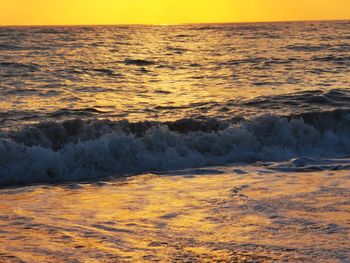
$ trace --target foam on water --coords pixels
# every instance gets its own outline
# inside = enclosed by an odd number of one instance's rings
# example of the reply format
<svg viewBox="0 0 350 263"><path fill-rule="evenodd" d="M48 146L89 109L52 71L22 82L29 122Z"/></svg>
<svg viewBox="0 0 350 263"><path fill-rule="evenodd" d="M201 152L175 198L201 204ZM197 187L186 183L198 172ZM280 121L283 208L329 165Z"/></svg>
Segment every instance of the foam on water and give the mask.
<svg viewBox="0 0 350 263"><path fill-rule="evenodd" d="M37 186L0 190L1 203L0 208L0 262L141 262L318 262L347 262L350 257L349 244L349 223L350 183L348 171L320 171L308 173L300 172L291 173L281 172L253 165L229 166L189 169L166 173L167 176L148 174L128 178L124 180L112 180L108 182L74 183L52 186Z"/></svg>
<svg viewBox="0 0 350 263"><path fill-rule="evenodd" d="M3 131L0 142L0 185L2 186L75 180L93 179L111 176L120 176L151 171L167 171L177 169L200 167L215 165L223 165L236 162L250 163L260 161L283 161L302 156L318 158L337 158L346 156L350 154L350 124L349 114L344 114L337 125L332 124L326 129L324 124L321 129L300 119L291 119L274 116L263 116L255 119L229 124L211 120L196 126L196 122L191 120L160 124L148 122L135 124L124 122L71 120L62 123L54 122L41 123L33 126L26 126L15 131L11 130ZM325 118L325 124L330 122Z"/></svg>
<svg viewBox="0 0 350 263"><path fill-rule="evenodd" d="M196 25L154 26L28 27L4 27L0 29L0 117L0 186L101 178L108 176L119 176L150 171L170 171L176 169L201 167L239 162L248 163L263 161L273 169L311 169L310 166L331 169L334 162L323 164L320 158L327 159L349 156L350 113L349 72L349 21L322 22ZM301 167L289 159L316 160ZM348 168L345 160L339 167ZM277 161L285 163L270 164ZM118 121L124 118L129 121Z"/></svg>

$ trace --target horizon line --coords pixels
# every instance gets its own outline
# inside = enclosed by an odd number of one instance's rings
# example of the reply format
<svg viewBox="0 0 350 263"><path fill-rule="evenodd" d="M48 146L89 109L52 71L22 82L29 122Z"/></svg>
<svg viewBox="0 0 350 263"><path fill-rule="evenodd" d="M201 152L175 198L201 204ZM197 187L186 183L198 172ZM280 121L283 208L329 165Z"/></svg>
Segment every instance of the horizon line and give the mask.
<svg viewBox="0 0 350 263"><path fill-rule="evenodd" d="M70 27L70 26L74 27L81 26L170 26L193 25L199 25L222 24L250 24L273 23L282 23L312 22L345 22L350 21L350 18L343 19L317 19L295 20L282 20L260 21L245 21L223 22L201 22L179 23L161 23L157 24L153 23L131 23L109 24L53 24L0 24L0 27L50 27L48 26L54 27L65 26Z"/></svg>

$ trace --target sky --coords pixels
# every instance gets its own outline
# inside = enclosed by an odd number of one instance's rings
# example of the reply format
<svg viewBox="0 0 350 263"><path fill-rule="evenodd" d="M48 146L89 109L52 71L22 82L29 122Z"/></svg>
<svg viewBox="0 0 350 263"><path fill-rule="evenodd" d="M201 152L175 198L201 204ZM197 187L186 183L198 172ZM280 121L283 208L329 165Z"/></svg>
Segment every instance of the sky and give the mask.
<svg viewBox="0 0 350 263"><path fill-rule="evenodd" d="M0 25L70 25L93 24L168 24L191 23L249 22L276 21L349 19L350 19L350 0L0 0Z"/></svg>

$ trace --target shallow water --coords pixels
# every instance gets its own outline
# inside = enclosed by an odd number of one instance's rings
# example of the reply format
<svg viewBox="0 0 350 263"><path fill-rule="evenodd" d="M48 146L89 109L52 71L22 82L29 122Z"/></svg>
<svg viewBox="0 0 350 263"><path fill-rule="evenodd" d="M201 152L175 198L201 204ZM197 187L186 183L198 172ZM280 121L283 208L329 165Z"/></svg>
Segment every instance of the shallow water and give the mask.
<svg viewBox="0 0 350 263"><path fill-rule="evenodd" d="M197 262L348 262L350 255L350 193L349 189L350 175L349 171L329 171L290 173L283 173L257 166L229 166L180 171L161 175L149 174L136 176L125 180L115 180L96 183L82 184L75 183L55 186L37 186L13 189L0 190L0 261L13 262Z"/></svg>

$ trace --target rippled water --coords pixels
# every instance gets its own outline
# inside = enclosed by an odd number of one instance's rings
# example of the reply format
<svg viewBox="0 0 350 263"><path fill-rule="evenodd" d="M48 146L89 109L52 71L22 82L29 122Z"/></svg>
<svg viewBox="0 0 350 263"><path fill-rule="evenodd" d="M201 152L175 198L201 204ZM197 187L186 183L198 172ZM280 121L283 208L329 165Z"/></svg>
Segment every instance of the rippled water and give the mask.
<svg viewBox="0 0 350 263"><path fill-rule="evenodd" d="M207 116L224 119L240 116L247 117L263 113L287 114L293 112L315 111L347 106L349 101L350 63L350 22L327 22L240 24L164 26L128 26L0 28L0 115L2 126L48 119L55 120L75 117L88 118L128 119L133 121L158 120L171 120Z"/></svg>
<svg viewBox="0 0 350 263"><path fill-rule="evenodd" d="M208 169L197 169L170 173L165 176L151 175L137 176L124 181L115 181L92 184L71 184L63 186L40 187L0 190L0 262L7 262L157 262L249 262L320 262L324 263L349 262L350 255L349 242L350 219L349 215L350 181L348 172L320 171L309 173L288 173L272 172L260 167L234 167L215 167Z"/></svg>
<svg viewBox="0 0 350 263"><path fill-rule="evenodd" d="M0 262L233 262L349 262L349 246L350 212L349 208L350 128L350 21L322 22L160 26L33 27L0 27Z"/></svg>
<svg viewBox="0 0 350 263"><path fill-rule="evenodd" d="M326 22L159 26L37 27L0 27L0 186L88 179L216 165L238 162L251 163L261 161L284 161L305 156L311 158L342 158L350 155L350 39L350 21Z"/></svg>

